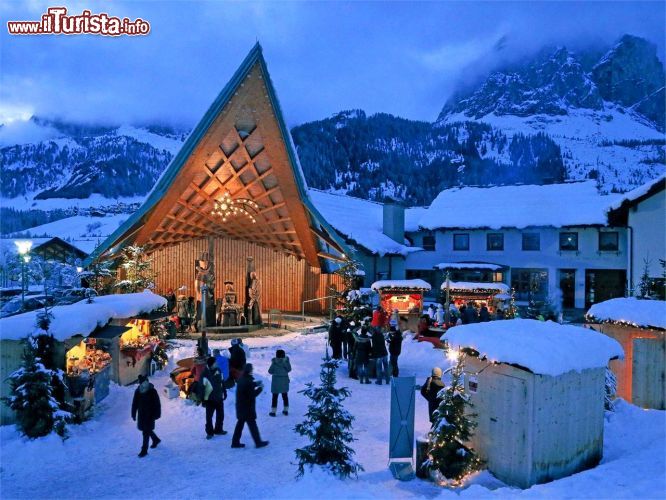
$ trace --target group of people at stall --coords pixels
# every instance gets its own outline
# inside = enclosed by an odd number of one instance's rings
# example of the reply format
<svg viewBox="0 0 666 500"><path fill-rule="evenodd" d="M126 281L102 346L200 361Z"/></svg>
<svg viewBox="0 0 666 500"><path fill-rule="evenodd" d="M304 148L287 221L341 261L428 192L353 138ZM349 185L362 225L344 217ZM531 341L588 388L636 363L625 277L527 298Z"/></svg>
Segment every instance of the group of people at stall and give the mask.
<svg viewBox="0 0 666 500"><path fill-rule="evenodd" d="M389 317L379 306L373 313L373 317L365 317L358 326L355 322L348 322L340 314L333 320L329 329L328 340L334 359L344 359L348 361L349 372L350 378L357 378L361 384L370 384L370 378L374 376L376 385L380 385L384 382L388 385L392 376L396 378L399 374L398 359L401 353L403 336L398 327L397 319Z"/></svg>
<svg viewBox="0 0 666 500"><path fill-rule="evenodd" d="M204 333L197 342L197 354L188 370L175 374L179 384L187 388L187 396L205 408L205 423L204 427L206 439L211 439L217 435L224 435L228 433L224 428L224 405L229 391L235 387L236 397L235 407L237 419L231 442L231 448L244 448L245 444L241 442L242 432L247 424L256 447L261 449L270 443L261 438L257 423L256 397L263 391L263 383L254 379L254 366L247 362L249 350L240 338L233 339L228 352L222 352L218 349L209 350L208 341ZM160 418L161 412L159 394L143 374L139 379L139 385L135 392L131 410L131 414L143 436L142 448L138 456L145 457L148 453L148 444L152 438L151 448L157 447L160 441L155 432L155 422ZM274 418L277 414L278 399L281 395L283 403L282 415L289 415L289 374L291 370L290 361L284 350L278 348L267 372L272 377L271 384L272 401L269 415Z"/></svg>

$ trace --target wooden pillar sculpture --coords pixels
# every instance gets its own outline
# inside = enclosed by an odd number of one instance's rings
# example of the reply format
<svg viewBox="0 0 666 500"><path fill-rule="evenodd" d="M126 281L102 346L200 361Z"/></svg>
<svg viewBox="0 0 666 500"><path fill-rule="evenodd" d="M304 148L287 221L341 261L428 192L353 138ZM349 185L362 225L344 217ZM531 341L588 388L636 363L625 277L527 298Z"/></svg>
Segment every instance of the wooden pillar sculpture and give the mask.
<svg viewBox="0 0 666 500"><path fill-rule="evenodd" d="M248 324L257 325L262 325L261 310L261 283L256 274L253 257L247 257L245 299L245 311L247 322Z"/></svg>

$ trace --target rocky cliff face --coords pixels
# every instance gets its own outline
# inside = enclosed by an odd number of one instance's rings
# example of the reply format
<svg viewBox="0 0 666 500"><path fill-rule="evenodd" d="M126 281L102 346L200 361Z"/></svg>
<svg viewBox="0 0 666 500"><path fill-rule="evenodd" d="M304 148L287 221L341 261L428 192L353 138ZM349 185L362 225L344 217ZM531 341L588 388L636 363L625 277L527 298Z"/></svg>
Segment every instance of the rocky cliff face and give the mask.
<svg viewBox="0 0 666 500"><path fill-rule="evenodd" d="M566 115L569 108L573 107L600 110L604 106L599 90L589 75L584 71L580 62L565 48L559 48L552 52L544 51L533 61L521 68L511 71L495 71L476 89L467 95L456 95L447 102L440 114L439 119L453 113L461 113L471 119L477 119L491 113L502 115L528 116L537 114Z"/></svg>

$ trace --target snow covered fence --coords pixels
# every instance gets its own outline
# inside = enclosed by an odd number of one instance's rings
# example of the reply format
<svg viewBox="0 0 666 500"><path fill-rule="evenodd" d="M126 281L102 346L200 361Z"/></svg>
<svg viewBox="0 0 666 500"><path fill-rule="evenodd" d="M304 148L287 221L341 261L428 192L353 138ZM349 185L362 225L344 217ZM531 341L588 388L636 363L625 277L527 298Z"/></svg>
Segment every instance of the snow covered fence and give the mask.
<svg viewBox="0 0 666 500"><path fill-rule="evenodd" d="M610 359L622 356L622 348L615 340L588 329L532 320L518 319L458 326L450 329L443 337L452 349L473 350L477 354L466 357L464 390L470 395L478 423L471 445L487 463L489 470L502 481L522 488L560 478L597 465L602 456L604 419L604 388L606 367Z"/></svg>

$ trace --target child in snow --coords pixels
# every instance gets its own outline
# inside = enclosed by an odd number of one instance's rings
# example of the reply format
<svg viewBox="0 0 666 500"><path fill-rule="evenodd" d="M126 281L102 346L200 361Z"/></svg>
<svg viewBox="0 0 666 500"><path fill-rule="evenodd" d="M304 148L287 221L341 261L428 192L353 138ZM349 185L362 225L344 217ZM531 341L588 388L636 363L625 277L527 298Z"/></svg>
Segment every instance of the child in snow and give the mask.
<svg viewBox="0 0 666 500"><path fill-rule="evenodd" d="M271 388L272 396L272 404L270 416L275 417L277 411L278 395L281 393L284 407L283 410L283 415L288 415L289 404L288 399L289 384L290 380L288 374L291 370L290 360L286 355L284 350L280 349L276 351L276 357L272 359L271 365L268 371L272 376Z"/></svg>

